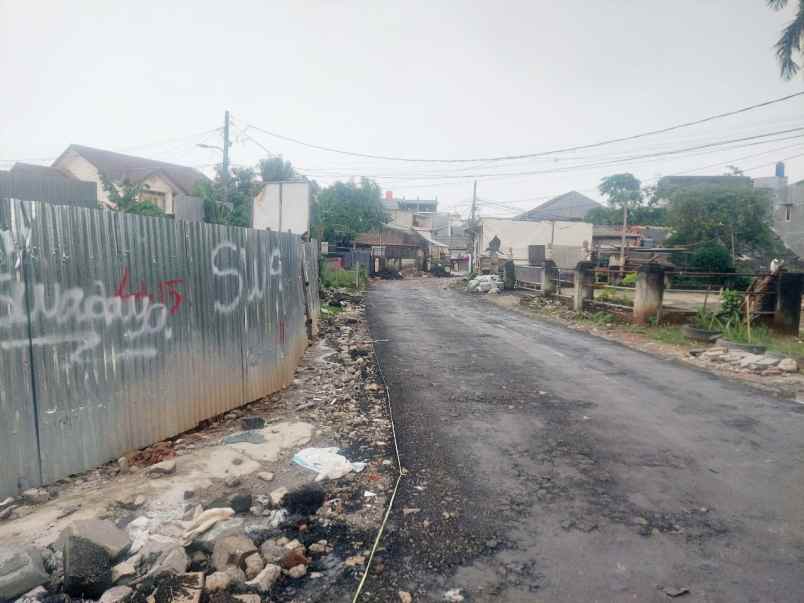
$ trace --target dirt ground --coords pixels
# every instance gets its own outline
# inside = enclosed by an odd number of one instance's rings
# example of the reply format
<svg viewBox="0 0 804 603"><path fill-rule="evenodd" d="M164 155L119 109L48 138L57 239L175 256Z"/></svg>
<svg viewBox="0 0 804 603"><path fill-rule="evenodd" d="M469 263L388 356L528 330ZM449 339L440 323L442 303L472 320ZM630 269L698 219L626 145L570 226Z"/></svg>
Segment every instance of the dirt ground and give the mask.
<svg viewBox="0 0 804 603"><path fill-rule="evenodd" d="M800 601L804 586L804 470L804 406L675 361L669 361L553 323L535 320L488 302L489 296L465 294L436 279L373 283L369 293L369 320L390 393L403 464L406 470L379 555L383 571L369 577L362 601L395 602L399 590L412 593L414 601L528 602L602 602L679 600L712 603Z"/></svg>
<svg viewBox="0 0 804 603"><path fill-rule="evenodd" d="M333 550L322 568L317 560L308 570L315 578L283 579L271 594L271 601L350 601L361 576L398 472L385 394L376 367L362 303L346 303L346 307L323 321L321 338L307 350L292 385L283 391L204 423L197 429L128 456L132 468L123 473L116 462L47 487L52 499L44 504L31 505L19 500L11 519L0 522L0 544L32 544L57 556L61 547L58 539L66 527L76 519L108 518L124 529L135 521L147 526L144 537L174 538L180 541L194 509L228 505L227 498L240 493L251 495L256 504L242 516L248 526L265 523L260 501L268 499L271 492L283 486L290 491L312 483L316 474L290 461L294 453L305 447L337 447L349 460L367 463L363 471L320 483L326 495L323 507L313 518L279 527L284 536L307 545L325 538ZM174 457L177 465L173 474L157 478L148 477L149 464ZM241 442L243 417L261 417L267 424ZM343 561L356 556L365 560L348 566ZM50 590L58 592L60 585L54 580ZM268 481L265 473L274 474Z"/></svg>

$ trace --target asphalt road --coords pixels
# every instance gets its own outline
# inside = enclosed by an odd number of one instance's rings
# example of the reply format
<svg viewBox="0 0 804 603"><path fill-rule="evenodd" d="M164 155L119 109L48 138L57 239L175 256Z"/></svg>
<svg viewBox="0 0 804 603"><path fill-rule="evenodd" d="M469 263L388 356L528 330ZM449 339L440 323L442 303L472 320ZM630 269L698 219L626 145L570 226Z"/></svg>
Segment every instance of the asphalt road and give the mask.
<svg viewBox="0 0 804 603"><path fill-rule="evenodd" d="M410 591L414 601L443 601L448 590L459 589L464 601L537 602L652 601L741 602L804 601L804 405L772 398L749 387L546 322L535 321L462 292L445 288L445 280L423 279L373 284L368 297L371 330L391 393L402 460L409 474L402 483L375 568L367 582L362 601L398 602L397 590ZM668 593L685 588L690 592L674 600Z"/></svg>

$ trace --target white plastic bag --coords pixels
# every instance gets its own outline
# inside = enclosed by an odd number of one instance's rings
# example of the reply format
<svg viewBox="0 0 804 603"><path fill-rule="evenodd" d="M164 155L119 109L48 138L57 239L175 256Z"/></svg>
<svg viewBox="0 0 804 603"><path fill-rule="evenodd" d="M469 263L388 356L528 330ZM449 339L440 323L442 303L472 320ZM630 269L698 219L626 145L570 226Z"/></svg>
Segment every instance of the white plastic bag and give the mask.
<svg viewBox="0 0 804 603"><path fill-rule="evenodd" d="M305 448L295 454L292 461L300 466L317 473L315 481L321 481L327 479L339 479L352 471L361 472L367 464L360 462L351 462L342 455L338 454L339 448Z"/></svg>

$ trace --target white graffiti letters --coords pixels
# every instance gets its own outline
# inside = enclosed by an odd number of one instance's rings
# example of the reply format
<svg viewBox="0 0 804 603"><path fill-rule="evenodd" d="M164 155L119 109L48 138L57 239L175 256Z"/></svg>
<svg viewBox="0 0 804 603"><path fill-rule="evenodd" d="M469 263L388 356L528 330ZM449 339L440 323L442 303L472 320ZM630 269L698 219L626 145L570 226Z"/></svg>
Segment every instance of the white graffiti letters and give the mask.
<svg viewBox="0 0 804 603"><path fill-rule="evenodd" d="M240 305L247 285L246 280L246 275L250 275L251 283L246 298L247 302L259 301L263 299L266 292L273 283L279 291L283 291L283 266L280 249L275 247L266 261L260 262L253 258L249 263L246 255L246 251L231 241L226 241L217 245L213 250L211 260L213 275L217 277L228 279L230 283L235 285L225 301L215 300L215 311L224 314L230 314ZM225 267L225 256L238 260L238 266ZM224 254L223 250L230 250L229 254Z"/></svg>

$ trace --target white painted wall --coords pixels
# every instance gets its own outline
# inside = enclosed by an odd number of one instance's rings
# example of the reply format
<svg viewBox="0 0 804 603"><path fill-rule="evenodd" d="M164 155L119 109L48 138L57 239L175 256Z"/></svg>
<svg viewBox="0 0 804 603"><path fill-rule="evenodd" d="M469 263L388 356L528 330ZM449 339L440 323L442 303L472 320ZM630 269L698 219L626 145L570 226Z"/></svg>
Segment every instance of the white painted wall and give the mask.
<svg viewBox="0 0 804 603"><path fill-rule="evenodd" d="M98 201L107 207L111 207L107 193L103 187L99 173L94 165L79 155L75 151L71 151L66 156L61 158L54 166L70 173L80 180L96 183Z"/></svg>
<svg viewBox="0 0 804 603"><path fill-rule="evenodd" d="M481 255L485 253L490 241L496 236L501 240L500 252L508 256L512 256L515 261L528 261L528 245L543 245L548 246L551 242L551 237L555 247L583 249L584 243L591 249L593 230L593 225L585 222L563 221L526 221L496 218L480 218L481 230L477 252ZM553 236L553 224L555 224L555 230Z"/></svg>
<svg viewBox="0 0 804 603"><path fill-rule="evenodd" d="M306 181L267 182L254 200L253 209L253 228L262 230L268 229L285 232L289 230L295 234L302 234L309 231L310 215L310 184ZM280 186L281 188L281 208L280 205Z"/></svg>

